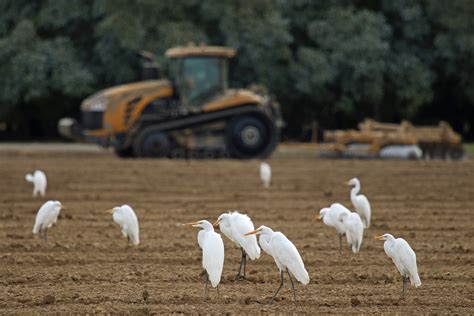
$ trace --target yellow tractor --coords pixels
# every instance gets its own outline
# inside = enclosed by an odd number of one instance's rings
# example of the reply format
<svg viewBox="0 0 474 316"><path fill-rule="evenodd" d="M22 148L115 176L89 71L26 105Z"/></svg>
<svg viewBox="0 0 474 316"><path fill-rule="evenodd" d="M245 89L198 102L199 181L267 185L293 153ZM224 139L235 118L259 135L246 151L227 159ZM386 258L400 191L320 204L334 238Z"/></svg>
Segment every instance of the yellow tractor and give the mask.
<svg viewBox="0 0 474 316"><path fill-rule="evenodd" d="M81 105L81 124L70 118L62 118L58 125L60 134L67 137L95 142L105 147L113 147L119 157L177 157L208 158L229 157L246 159L251 158L264 158L270 155L277 145L283 123L279 106L268 94L246 89L228 89L227 60L235 55L235 50L227 47L196 45L170 48L165 54L168 61L168 79L149 80L112 87L98 92L84 100Z"/></svg>

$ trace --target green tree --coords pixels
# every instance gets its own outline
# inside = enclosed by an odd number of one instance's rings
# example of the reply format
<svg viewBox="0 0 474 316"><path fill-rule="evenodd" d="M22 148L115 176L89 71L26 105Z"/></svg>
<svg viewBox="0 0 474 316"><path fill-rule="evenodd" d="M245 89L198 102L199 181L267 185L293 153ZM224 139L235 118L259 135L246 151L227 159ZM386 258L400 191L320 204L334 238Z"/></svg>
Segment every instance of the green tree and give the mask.
<svg viewBox="0 0 474 316"><path fill-rule="evenodd" d="M339 8L330 8L323 18L314 20L308 24L307 31L311 46L303 47L298 47L296 52L297 58L292 70L296 90L305 96L307 107L305 113L314 113L308 117L320 117L329 127L340 123L340 119L356 121L366 116L373 116L378 114L378 107L384 96L384 82L387 66L387 57L390 51L389 40L391 34L390 29L382 15L366 10L355 11L353 7L341 7Z"/></svg>

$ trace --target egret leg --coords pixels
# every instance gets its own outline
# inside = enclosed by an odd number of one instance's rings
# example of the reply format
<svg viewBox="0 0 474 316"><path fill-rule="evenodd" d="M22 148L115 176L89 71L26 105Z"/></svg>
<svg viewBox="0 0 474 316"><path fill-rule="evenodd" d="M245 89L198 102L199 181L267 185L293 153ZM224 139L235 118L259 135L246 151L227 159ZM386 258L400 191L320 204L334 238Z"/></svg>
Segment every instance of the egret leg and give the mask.
<svg viewBox="0 0 474 316"><path fill-rule="evenodd" d="M407 278L404 276L402 276L402 282L403 280L402 287L402 295L401 295L403 299L405 296L405 290Z"/></svg>
<svg viewBox="0 0 474 316"><path fill-rule="evenodd" d="M244 270L243 274L244 280L246 277L246 260L247 262L246 257L247 257L245 252L243 250L243 272Z"/></svg>
<svg viewBox="0 0 474 316"><path fill-rule="evenodd" d="M342 236L343 235L339 234L339 252L341 256L342 254Z"/></svg>
<svg viewBox="0 0 474 316"><path fill-rule="evenodd" d="M279 292L283 285L284 279L284 272L282 269L281 274L280 284L276 292L273 297L270 301L269 304L272 304L275 298Z"/></svg>
<svg viewBox="0 0 474 316"><path fill-rule="evenodd" d="M296 294L293 280L288 270L288 267L287 269L287 273L289 277L291 284L294 296L294 300L296 303Z"/></svg>
<svg viewBox="0 0 474 316"><path fill-rule="evenodd" d="M220 299L219 286L216 287L218 299L219 297Z"/></svg>
<svg viewBox="0 0 474 316"><path fill-rule="evenodd" d="M203 298L207 299L208 287L209 277L207 273L206 272L206 277L205 292L205 297Z"/></svg>
<svg viewBox="0 0 474 316"><path fill-rule="evenodd" d="M244 273L243 278L245 278L245 268L244 263L246 260L246 254L242 247L241 249L241 259L238 273L236 277L237 278L241 277L242 276L241 273L242 268L244 265Z"/></svg>
<svg viewBox="0 0 474 316"><path fill-rule="evenodd" d="M44 242L47 243L47 229L44 229L44 237L43 235L44 239Z"/></svg>

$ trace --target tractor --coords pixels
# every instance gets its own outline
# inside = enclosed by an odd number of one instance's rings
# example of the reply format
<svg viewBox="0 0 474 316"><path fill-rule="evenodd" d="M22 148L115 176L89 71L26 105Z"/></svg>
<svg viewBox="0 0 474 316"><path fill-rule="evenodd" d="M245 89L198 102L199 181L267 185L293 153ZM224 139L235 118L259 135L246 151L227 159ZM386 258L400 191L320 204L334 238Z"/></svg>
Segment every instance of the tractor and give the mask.
<svg viewBox="0 0 474 316"><path fill-rule="evenodd" d="M79 140L97 143L104 147L112 147L117 155L121 157L215 158L226 157L243 159L266 158L272 153L278 143L283 122L279 105L270 95L262 90L240 89L228 89L228 60L236 54L235 50L229 47L198 45L187 45L168 49L165 54L167 62L167 78L148 80L116 86L100 91L85 99L81 105L81 123L71 118L64 118L59 121L58 128L61 135Z"/></svg>

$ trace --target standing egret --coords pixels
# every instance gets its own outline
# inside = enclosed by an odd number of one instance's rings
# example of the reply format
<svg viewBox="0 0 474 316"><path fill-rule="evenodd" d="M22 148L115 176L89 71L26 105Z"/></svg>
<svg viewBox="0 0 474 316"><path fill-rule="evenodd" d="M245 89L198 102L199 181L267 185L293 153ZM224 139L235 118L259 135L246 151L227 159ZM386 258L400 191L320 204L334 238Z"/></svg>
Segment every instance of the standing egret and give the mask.
<svg viewBox="0 0 474 316"><path fill-rule="evenodd" d="M220 229L224 234L228 238L238 246L241 250L241 259L237 279L241 276L242 265L243 267L243 278L246 278L246 259L247 255L253 260L260 258L260 249L257 242L256 236L244 236L245 233L255 230L255 228L250 218L245 214L241 214L236 211L234 212L224 213L220 215L214 225L215 228L218 224Z"/></svg>
<svg viewBox="0 0 474 316"><path fill-rule="evenodd" d="M356 211L361 217L364 225L364 228L368 228L370 226L371 212L371 207L369 202L366 196L361 194L358 195L360 188L360 182L357 178L353 178L347 182L347 185L354 186L351 191L350 195L352 204L353 204Z"/></svg>
<svg viewBox="0 0 474 316"><path fill-rule="evenodd" d="M293 281L291 276L295 277L300 282L305 285L309 283L310 279L308 273L305 268L303 261L297 249L294 245L285 235L280 232L275 232L268 227L262 225L257 229L244 235L260 234L261 244L266 242L266 245L262 248L273 257L280 271L280 285L276 292L269 303L271 304L282 287L284 280L284 272L286 271L289 277L291 283L295 302L296 300L296 294ZM262 235L264 239L262 242Z"/></svg>
<svg viewBox="0 0 474 316"><path fill-rule="evenodd" d="M136 215L133 209L128 205L124 204L124 205L117 207L112 208L114 209L107 210L108 213L112 214L113 220L121 227L121 231L124 237L125 237L134 245L139 245L139 229L138 220Z"/></svg>
<svg viewBox="0 0 474 316"><path fill-rule="evenodd" d="M384 234L384 235L373 237L379 240L384 240L384 248L385 252L392 260L396 266L402 276L403 285L402 286L402 298L405 294L405 289L406 283L410 279L410 283L416 287L421 286L421 281L417 271L416 254L410 246L404 239L400 238L395 239L393 235L389 234Z"/></svg>
<svg viewBox="0 0 474 316"><path fill-rule="evenodd" d="M359 214L354 212L350 212L349 214L345 213L341 213L341 219L343 224L345 228L345 232L346 238L350 248L351 248L353 253L358 253L362 244L364 227L361 218Z"/></svg>
<svg viewBox="0 0 474 316"><path fill-rule="evenodd" d="M260 176L262 183L266 189L270 187L271 179L271 168L269 164L265 162L262 162L260 165Z"/></svg>
<svg viewBox="0 0 474 316"><path fill-rule="evenodd" d="M47 184L47 180L46 176L44 172L40 170L36 170L33 174L26 174L25 178L28 182L33 183L34 186L33 191L33 197L37 196L39 193L41 196L45 196L46 192Z"/></svg>
<svg viewBox="0 0 474 316"><path fill-rule="evenodd" d="M198 234L198 241L199 245L202 249L203 256L202 261L202 265L206 272L205 298L207 296L207 286L210 279L212 287L216 288L219 296L218 286L220 282L222 274L224 262L224 245L221 236L215 232L212 224L206 220L200 220L200 221L184 224L185 225L202 228L202 229Z"/></svg>
<svg viewBox="0 0 474 316"><path fill-rule="evenodd" d="M47 230L53 226L57 221L60 211L65 209L59 201L49 200L43 204L40 208L37 213L33 230L33 234L37 234L41 232L44 233L43 237L45 242L47 242Z"/></svg>
<svg viewBox="0 0 474 316"><path fill-rule="evenodd" d="M324 224L335 228L338 234L339 238L339 246L340 254L342 254L342 237L345 233L345 227L341 219L341 214L349 214L352 212L342 205L338 203L334 203L328 208L324 208L320 210L320 214L318 219L322 220Z"/></svg>

